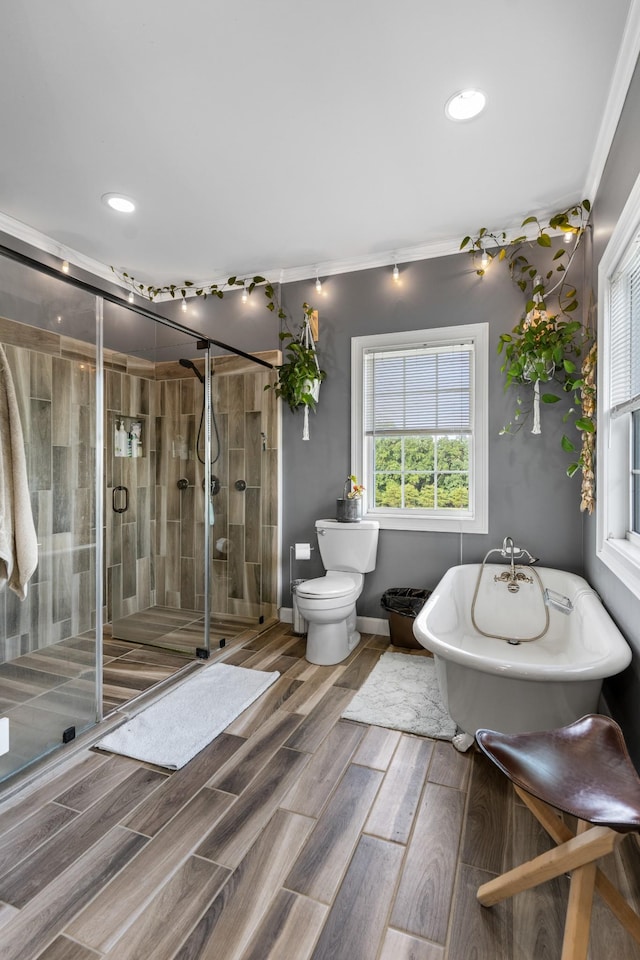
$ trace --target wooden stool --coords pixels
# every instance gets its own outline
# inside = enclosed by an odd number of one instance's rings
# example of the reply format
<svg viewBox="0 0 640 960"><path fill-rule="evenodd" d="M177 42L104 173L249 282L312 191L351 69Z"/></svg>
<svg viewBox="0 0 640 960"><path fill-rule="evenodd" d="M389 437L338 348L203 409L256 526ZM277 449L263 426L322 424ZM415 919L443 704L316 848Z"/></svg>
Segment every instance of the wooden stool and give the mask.
<svg viewBox="0 0 640 960"><path fill-rule="evenodd" d="M571 870L571 880L561 960L587 960L593 890L597 890L614 914L640 944L640 919L609 880L596 867L595 861L615 848L627 833L640 831L640 780L628 754L620 728L612 719L599 715L589 715L566 727L548 731L518 734L504 734L489 730L478 730L476 739L482 750L512 782L517 793L558 846L528 862L482 885L476 895L485 907ZM579 819L575 836L557 813L557 809Z"/></svg>

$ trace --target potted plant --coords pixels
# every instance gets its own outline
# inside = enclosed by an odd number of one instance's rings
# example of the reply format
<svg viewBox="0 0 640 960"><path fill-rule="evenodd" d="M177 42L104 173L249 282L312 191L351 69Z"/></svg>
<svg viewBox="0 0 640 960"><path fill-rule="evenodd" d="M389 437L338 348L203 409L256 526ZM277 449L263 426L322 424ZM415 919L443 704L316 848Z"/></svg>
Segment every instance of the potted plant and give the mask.
<svg viewBox="0 0 640 960"><path fill-rule="evenodd" d="M320 383L326 378L326 372L320 368L310 326L310 320L313 310L306 301L303 306L304 319L297 333L292 333L287 329L280 332L279 337L283 345L284 358L282 364L276 366L276 379L274 383L266 385L265 389L274 389L276 396L281 397L293 413L302 406L305 415L303 439L309 440L308 419L309 410L315 411L319 396Z"/></svg>
<svg viewBox="0 0 640 960"><path fill-rule="evenodd" d="M320 383L326 378L326 373L320 369L310 327L311 307L306 302L303 306L305 316L299 330L294 334L287 329L280 332L279 337L283 345L284 358L282 363L276 367L276 383L268 385L266 389L273 388L277 396L282 398L293 412L302 406L315 410L318 400Z"/></svg>
<svg viewBox="0 0 640 960"><path fill-rule="evenodd" d="M362 517L362 494L365 488L361 485L357 483L357 479L355 475L349 475L344 484L343 493L343 497L336 500L336 519L340 522L359 522Z"/></svg>

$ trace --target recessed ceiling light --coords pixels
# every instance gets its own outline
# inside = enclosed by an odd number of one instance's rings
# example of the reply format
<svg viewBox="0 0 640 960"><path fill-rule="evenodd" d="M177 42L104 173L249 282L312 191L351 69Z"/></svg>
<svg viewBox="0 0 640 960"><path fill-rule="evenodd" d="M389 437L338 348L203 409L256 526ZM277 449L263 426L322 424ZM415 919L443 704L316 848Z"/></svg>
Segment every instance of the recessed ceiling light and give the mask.
<svg viewBox="0 0 640 960"><path fill-rule="evenodd" d="M486 104L486 97L481 91L475 90L465 90L450 97L445 106L445 112L448 118L454 120L467 120L479 114L484 108Z"/></svg>
<svg viewBox="0 0 640 960"><path fill-rule="evenodd" d="M134 201L127 197L120 194L111 193L107 193L102 196L103 202L115 211L123 213L132 213L135 209L135 205Z"/></svg>

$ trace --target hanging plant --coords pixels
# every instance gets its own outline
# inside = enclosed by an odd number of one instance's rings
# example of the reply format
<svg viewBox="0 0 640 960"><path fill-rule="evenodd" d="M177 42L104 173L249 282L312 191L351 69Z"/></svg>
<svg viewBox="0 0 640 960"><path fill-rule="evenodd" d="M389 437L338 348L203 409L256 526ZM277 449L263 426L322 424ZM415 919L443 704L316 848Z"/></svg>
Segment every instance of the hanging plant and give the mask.
<svg viewBox="0 0 640 960"><path fill-rule="evenodd" d="M503 427L501 434L515 434L529 419L533 420L531 433L540 434L540 403L555 404L567 393L571 398L571 406L562 419L567 423L571 421L582 437L577 442L564 432L561 442L562 448L569 453L580 451L566 471L569 476L583 470L581 509L591 513L594 505L593 470L593 455L595 439L595 374L596 347L593 331L574 317L579 305L576 289L566 277L587 225L591 204L586 200L552 216L546 225L531 215L523 221L522 228L535 223L538 235L531 239L524 235L509 240L505 232L495 234L482 227L475 237L466 236L459 249L468 248L475 262L480 258L476 273L482 277L494 258L507 265L512 279L526 297L523 315L511 332L500 335L497 351L503 356L501 370L506 378L505 389L516 385L518 392L513 420ZM544 272L530 260L530 250L533 246L549 250L552 246L552 235L562 231L573 246L559 248L553 255L550 269ZM522 388L526 386L532 388L524 401Z"/></svg>
<svg viewBox="0 0 640 960"><path fill-rule="evenodd" d="M297 333L292 333L288 328L280 332L279 336L283 345L284 359L282 364L276 367L276 383L266 385L265 389L274 389L276 396L282 398L292 411L303 408L305 417L303 439L309 439L308 422L309 410L315 411L318 400L320 384L326 377L326 372L320 368L311 331L310 322L314 309L306 301L303 305L304 317Z"/></svg>

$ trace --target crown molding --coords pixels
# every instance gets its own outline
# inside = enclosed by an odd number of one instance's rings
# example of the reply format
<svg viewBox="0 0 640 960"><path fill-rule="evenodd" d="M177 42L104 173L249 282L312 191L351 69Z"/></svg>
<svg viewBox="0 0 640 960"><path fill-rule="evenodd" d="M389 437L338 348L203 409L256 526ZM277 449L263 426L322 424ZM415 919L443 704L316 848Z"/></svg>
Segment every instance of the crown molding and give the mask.
<svg viewBox="0 0 640 960"><path fill-rule="evenodd" d="M35 229L15 219L4 213L0 212L0 231L12 237L28 244L32 247L82 269L95 276L126 290L130 289L109 266L57 241Z"/></svg>
<svg viewBox="0 0 640 960"><path fill-rule="evenodd" d="M321 279L342 274L404 264L468 252L460 250L460 237L428 242L348 259L329 261L313 264L255 272L245 277L249 281L252 275L263 275L267 277L267 282L285 284L309 280ZM117 286L128 294L132 291L137 298L149 300L109 266L85 255L0 212L0 231L5 233L61 260L65 260L95 276ZM493 229L488 232L498 235L504 232L509 236L525 236L529 240L535 239L537 232L535 224L529 224L524 228L519 220L508 225ZM194 290L208 287L214 284L224 288L228 276L195 281L186 291L186 299L196 295ZM170 302L180 298L166 294L160 294L153 299L155 303ZM533 214L543 221L548 215L548 211L539 210ZM549 231L551 236L559 235L561 231ZM635 4L640 8L640 0L634 0Z"/></svg>
<svg viewBox="0 0 640 960"><path fill-rule="evenodd" d="M631 0L631 3L604 111L591 161L585 182L584 195L594 200L596 196L635 68L640 54L640 0Z"/></svg>

